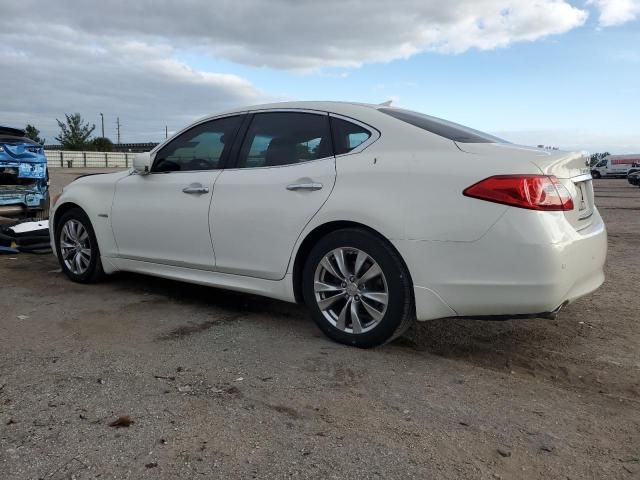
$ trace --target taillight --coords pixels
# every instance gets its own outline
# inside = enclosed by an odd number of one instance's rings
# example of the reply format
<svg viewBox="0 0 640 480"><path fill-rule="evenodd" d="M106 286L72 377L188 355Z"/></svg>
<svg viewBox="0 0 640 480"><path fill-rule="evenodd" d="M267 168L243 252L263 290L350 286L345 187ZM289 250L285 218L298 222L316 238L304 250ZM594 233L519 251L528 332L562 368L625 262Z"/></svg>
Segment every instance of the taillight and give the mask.
<svg viewBox="0 0 640 480"><path fill-rule="evenodd" d="M488 201L532 210L553 211L573 210L574 206L570 193L555 176L535 175L500 175L487 178L469 187L462 192L466 196Z"/></svg>

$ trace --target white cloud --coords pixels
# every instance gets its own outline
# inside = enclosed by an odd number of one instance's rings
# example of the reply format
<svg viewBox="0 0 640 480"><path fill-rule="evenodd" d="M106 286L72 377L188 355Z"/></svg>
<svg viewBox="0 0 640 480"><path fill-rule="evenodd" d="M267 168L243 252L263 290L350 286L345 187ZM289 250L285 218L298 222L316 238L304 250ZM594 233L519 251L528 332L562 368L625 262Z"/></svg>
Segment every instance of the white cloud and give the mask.
<svg viewBox="0 0 640 480"><path fill-rule="evenodd" d="M423 51L458 53L474 48L489 49L507 46L515 42L536 40L550 35L561 34L583 24L588 15L585 10L572 6L567 0L463 0L444 2L440 0L333 0L311 1L273 0L244 0L240 2L201 0L178 2L171 0L140 1L118 0L103 2L64 0L48 1L22 0L4 6L0 26L6 32L40 24L55 25L94 35L126 39L144 39L154 43L159 39L172 45L196 49L214 56L246 64L288 69L311 70L329 66L349 67L407 57Z"/></svg>
<svg viewBox="0 0 640 480"><path fill-rule="evenodd" d="M142 41L112 37L99 37L65 27L53 25L39 25L24 34L0 34L0 89L3 93L0 108L2 123L19 126L34 122L51 144L58 130L56 118L64 119L64 113L80 112L89 122L98 125L95 134L99 134L99 112L105 113L105 135L115 141L115 117L120 116L122 124L122 141L160 140L164 137L165 124L172 130L180 128L196 118L227 108L264 101L267 97L248 81L235 75L198 71L174 59L174 48L165 43L150 44Z"/></svg>
<svg viewBox="0 0 640 480"><path fill-rule="evenodd" d="M640 16L640 0L589 0L588 4L594 5L599 11L599 24L605 27L618 25L632 21L636 19Z"/></svg>
<svg viewBox="0 0 640 480"><path fill-rule="evenodd" d="M175 59L178 51L251 65L298 71L314 71L328 67L351 67L409 57L422 52L459 53L472 49L490 50L561 34L585 24L589 11L565 0L404 0L333 0L313 1L291 0L245 0L236 3L223 0L112 0L107 2L64 0L23 0L3 3L0 28L0 88L3 93L0 115L4 123L36 122L51 142L57 130L55 119L75 110L98 124L99 112L105 113L107 135L113 138L115 115L119 115L123 123L123 140L160 139L166 123L175 130L196 117L230 107L273 99L238 75L201 71ZM601 11L601 23L628 17L639 0L592 0Z"/></svg>

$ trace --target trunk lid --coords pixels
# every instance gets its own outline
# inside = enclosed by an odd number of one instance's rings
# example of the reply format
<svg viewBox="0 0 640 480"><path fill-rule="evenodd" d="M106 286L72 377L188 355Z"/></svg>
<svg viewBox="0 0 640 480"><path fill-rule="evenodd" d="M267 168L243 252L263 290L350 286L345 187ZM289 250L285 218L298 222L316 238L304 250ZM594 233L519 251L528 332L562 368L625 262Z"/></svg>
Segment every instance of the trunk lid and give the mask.
<svg viewBox="0 0 640 480"><path fill-rule="evenodd" d="M595 207L592 180L590 169L590 156L585 152L569 152L557 150L547 150L538 148L508 144L484 143L457 143L458 147L465 152L487 157L514 158L514 171L505 171L504 174L513 174L524 173L517 170L518 160L526 160L535 166L542 174L557 177L562 184L569 192L573 200L574 210L563 212L568 222L578 231L591 225Z"/></svg>

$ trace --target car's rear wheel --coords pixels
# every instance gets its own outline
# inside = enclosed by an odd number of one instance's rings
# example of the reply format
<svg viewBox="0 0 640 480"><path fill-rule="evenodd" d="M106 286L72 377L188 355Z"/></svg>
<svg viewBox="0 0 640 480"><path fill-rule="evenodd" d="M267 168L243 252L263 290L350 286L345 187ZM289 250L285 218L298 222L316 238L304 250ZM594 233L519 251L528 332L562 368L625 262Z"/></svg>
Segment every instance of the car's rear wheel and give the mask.
<svg viewBox="0 0 640 480"><path fill-rule="evenodd" d="M63 213L60 219L56 221L55 238L59 261L63 271L69 279L76 282L85 283L91 283L100 280L104 275L97 241L90 221L86 214L80 208L73 208Z"/></svg>
<svg viewBox="0 0 640 480"><path fill-rule="evenodd" d="M303 295L316 323L325 334L337 342L364 348L380 345L398 337L410 326L414 318L414 312L409 275L401 259L391 246L374 234L361 229L343 229L329 234L321 239L310 252L303 273Z"/></svg>

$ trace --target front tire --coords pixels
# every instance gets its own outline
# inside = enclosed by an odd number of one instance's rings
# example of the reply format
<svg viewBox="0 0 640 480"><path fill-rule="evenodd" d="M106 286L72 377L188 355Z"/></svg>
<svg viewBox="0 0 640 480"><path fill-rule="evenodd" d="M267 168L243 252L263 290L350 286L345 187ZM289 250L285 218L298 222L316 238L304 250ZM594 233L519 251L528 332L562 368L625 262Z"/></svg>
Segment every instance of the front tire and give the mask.
<svg viewBox="0 0 640 480"><path fill-rule="evenodd" d="M374 234L364 230L351 228L336 231L324 236L311 250L303 271L303 296L316 324L328 337L340 343L366 348L380 345L399 337L411 324L415 318L410 277L400 257L391 246Z"/></svg>
<svg viewBox="0 0 640 480"><path fill-rule="evenodd" d="M78 208L74 208L67 211L56 221L55 232L55 239L59 262L64 273L70 280L80 283L93 283L102 279L104 274L100 257L100 253L95 234L90 221L84 211Z"/></svg>
<svg viewBox="0 0 640 480"><path fill-rule="evenodd" d="M592 172L592 176L594 179L598 179L602 177L601 176L600 172L596 171L592 171L591 174Z"/></svg>

